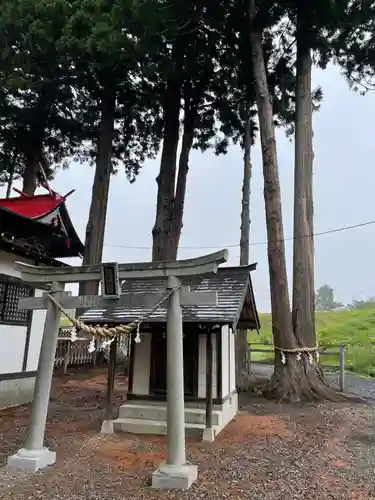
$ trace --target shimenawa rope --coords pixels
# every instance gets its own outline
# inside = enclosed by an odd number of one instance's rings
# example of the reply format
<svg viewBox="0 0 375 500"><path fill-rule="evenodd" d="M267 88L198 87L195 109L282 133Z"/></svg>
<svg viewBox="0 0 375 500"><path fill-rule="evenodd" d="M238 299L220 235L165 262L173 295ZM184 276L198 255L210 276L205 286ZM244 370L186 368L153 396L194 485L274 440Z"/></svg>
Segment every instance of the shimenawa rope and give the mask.
<svg viewBox="0 0 375 500"><path fill-rule="evenodd" d="M90 326L75 318L66 310L63 307L51 294L47 294L47 296L67 319L71 322L73 326L77 329L96 336L107 337L113 337L117 335L128 334L140 325L146 319L154 313L160 306L164 302L170 297L173 292L181 288L181 285L168 291L165 296L156 303L147 313L126 325L118 325L114 327L100 326L99 325L94 327Z"/></svg>
<svg viewBox="0 0 375 500"><path fill-rule="evenodd" d="M275 345L274 344L274 349L280 351L281 353L281 360L283 364L286 364L286 358L285 353L293 354L297 354L297 361L301 360L302 358L301 354L305 353L308 354L308 357L310 364L313 364L313 357L312 353L316 352L316 359L318 362L319 358L318 346L312 347L308 347L286 348L281 348Z"/></svg>

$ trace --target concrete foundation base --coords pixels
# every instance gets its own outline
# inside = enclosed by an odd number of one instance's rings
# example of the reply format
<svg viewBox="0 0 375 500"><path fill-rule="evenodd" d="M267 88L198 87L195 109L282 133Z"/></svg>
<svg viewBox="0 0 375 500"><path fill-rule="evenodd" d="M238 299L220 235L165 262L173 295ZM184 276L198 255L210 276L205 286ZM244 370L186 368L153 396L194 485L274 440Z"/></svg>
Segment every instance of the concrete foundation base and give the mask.
<svg viewBox="0 0 375 500"><path fill-rule="evenodd" d="M214 442L216 435L215 430L212 428L205 428L203 431L202 441L205 442Z"/></svg>
<svg viewBox="0 0 375 500"><path fill-rule="evenodd" d="M197 466L191 464L187 464L180 466L176 466L163 463L158 468L152 475L152 488L159 489L170 489L187 490L197 480L198 472Z"/></svg>
<svg viewBox="0 0 375 500"><path fill-rule="evenodd" d="M56 461L56 452L51 451L47 448L43 448L39 450L29 450L22 448L15 455L9 456L7 461L7 465L12 468L34 472L44 468L55 463Z"/></svg>
<svg viewBox="0 0 375 500"><path fill-rule="evenodd" d="M112 420L103 420L101 428L101 433L104 434L113 434L114 432L114 421Z"/></svg>

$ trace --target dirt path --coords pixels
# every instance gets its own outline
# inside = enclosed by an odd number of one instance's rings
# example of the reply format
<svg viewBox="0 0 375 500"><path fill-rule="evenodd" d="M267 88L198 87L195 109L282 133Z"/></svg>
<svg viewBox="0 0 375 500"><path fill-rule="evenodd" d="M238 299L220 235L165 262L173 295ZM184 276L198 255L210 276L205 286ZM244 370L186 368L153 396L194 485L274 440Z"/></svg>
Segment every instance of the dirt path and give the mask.
<svg viewBox="0 0 375 500"><path fill-rule="evenodd" d="M55 380L47 433L47 445L57 451L58 461L53 467L33 475L0 469L0 500L69 500L202 499L213 500L218 499L287 500L291 499L326 500L369 500L374 498L375 482L372 472L375 465L375 409L369 405L335 405L304 406L278 405L255 398L242 396L240 414L220 435L214 444L208 445L192 441L188 442L188 456L190 461L199 465L199 480L188 492L159 492L149 488L148 479L157 464L166 457L166 438L128 435L102 436L98 434L105 391L105 372L100 370L86 375L79 374ZM7 455L23 444L22 436L27 421L28 407L0 412L0 455L4 463ZM116 396L118 405L125 398L126 381L123 377L117 385Z"/></svg>

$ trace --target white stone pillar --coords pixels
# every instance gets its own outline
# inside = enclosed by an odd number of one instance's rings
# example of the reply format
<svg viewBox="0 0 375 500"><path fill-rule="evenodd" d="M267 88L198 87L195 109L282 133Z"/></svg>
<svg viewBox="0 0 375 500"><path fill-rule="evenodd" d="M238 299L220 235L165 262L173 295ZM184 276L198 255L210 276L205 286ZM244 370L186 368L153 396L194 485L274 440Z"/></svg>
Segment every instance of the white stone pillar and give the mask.
<svg viewBox="0 0 375 500"><path fill-rule="evenodd" d="M14 468L32 471L35 472L40 469L53 464L56 460L56 453L44 447L44 439L51 387L61 314L52 301L49 301L46 317L41 347L33 397L30 420L28 426L27 436L24 448L20 449L15 455L8 457L8 465ZM63 291L63 284L53 282L50 293L58 300L61 291Z"/></svg>
<svg viewBox="0 0 375 500"><path fill-rule="evenodd" d="M153 473L152 482L152 487L160 489L188 489L197 478L197 467L186 463L185 436L185 416L184 393L183 350L182 312L180 302L180 281L172 275L168 279L167 289L174 290L169 300L167 320L167 420L168 454L167 462L163 464Z"/></svg>

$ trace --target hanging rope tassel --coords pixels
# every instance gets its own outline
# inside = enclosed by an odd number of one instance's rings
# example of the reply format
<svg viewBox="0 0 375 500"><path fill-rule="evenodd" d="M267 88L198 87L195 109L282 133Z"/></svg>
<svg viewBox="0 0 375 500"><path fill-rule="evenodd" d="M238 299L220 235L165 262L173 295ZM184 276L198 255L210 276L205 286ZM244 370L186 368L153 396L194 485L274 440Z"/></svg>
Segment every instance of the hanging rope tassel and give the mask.
<svg viewBox="0 0 375 500"><path fill-rule="evenodd" d="M70 341L74 343L77 339L77 330L74 326L71 331L70 337Z"/></svg>
<svg viewBox="0 0 375 500"><path fill-rule="evenodd" d="M95 337L92 337L92 339L89 344L88 349L88 351L90 354L96 351L95 342Z"/></svg>
<svg viewBox="0 0 375 500"><path fill-rule="evenodd" d="M313 354L315 353L317 363L319 361L319 357L318 346L312 347L302 347L290 349L286 348L281 348L277 346L274 346L274 349L279 351L281 354L281 361L284 366L287 361L286 354L296 354L296 360L301 362L302 358L302 354L307 354L309 363L313 366L314 360Z"/></svg>
<svg viewBox="0 0 375 500"><path fill-rule="evenodd" d="M140 331L140 322L137 326L136 336L135 337L134 341L135 343L139 343L141 342Z"/></svg>

